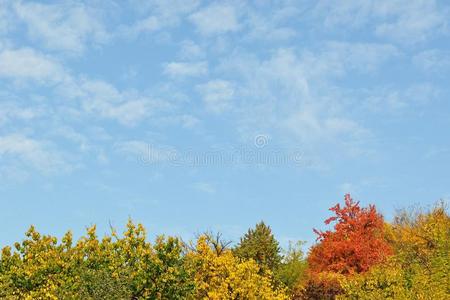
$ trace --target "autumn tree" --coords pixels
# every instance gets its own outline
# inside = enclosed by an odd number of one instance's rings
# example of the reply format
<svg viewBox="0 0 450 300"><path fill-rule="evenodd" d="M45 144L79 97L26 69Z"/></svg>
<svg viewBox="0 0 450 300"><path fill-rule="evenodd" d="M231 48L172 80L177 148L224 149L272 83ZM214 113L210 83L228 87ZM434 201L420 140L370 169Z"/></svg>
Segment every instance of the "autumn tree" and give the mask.
<svg viewBox="0 0 450 300"><path fill-rule="evenodd" d="M271 230L271 228L262 221L256 225L254 229L249 229L247 233L243 236L234 251L237 256L243 259L252 259L257 262L261 269L262 270L269 270L274 273L281 263L282 257L280 253L281 249Z"/></svg>
<svg viewBox="0 0 450 300"><path fill-rule="evenodd" d="M235 256L232 251L228 249L218 252L210 242L206 236L200 236L196 244L196 249L187 253L187 260L193 271L196 290L192 299L206 299L215 300L230 299L267 300L288 299L284 289L280 288L274 287L272 283L272 275L269 270L263 271L253 259L243 260Z"/></svg>
<svg viewBox="0 0 450 300"><path fill-rule="evenodd" d="M328 272L324 272L320 273L309 273L305 281L300 283L298 287L294 291L292 299L295 300L334 300L339 295L343 293L343 290L340 282L344 276L340 274Z"/></svg>
<svg viewBox="0 0 450 300"><path fill-rule="evenodd" d="M210 247L216 254L218 256L220 256L223 252L231 249L231 247L232 241L228 240L224 238L222 233L220 232L206 231L201 234L197 235L197 241L201 238L205 239L206 242ZM192 245L192 241L190 247L190 251L195 251L197 246L198 245Z"/></svg>
<svg viewBox="0 0 450 300"><path fill-rule="evenodd" d="M273 276L270 270L262 270L253 259L241 259L235 256L226 241L222 239L220 234L201 236L192 250L177 238L160 236L151 244L147 239L146 232L143 226L129 221L122 236L115 231L99 239L94 226L88 228L86 234L74 242L71 233L67 233L59 243L55 237L48 235L42 235L32 226L27 233L24 241L3 249L0 258L0 299L96 299L128 299L132 300L143 299L193 299L256 299L288 299L283 288L274 286L272 280Z"/></svg>
<svg viewBox="0 0 450 300"><path fill-rule="evenodd" d="M177 238L158 237L153 246L146 239L146 234L142 224L135 225L130 221L122 237L113 231L110 236L106 236L101 239L97 237L95 225L87 229L87 234L74 243L70 233L66 234L60 243L53 237L39 234L32 226L27 233L25 240L21 243L15 243L15 249L6 246L2 251L0 263L0 298L5 299L185 299L192 294L194 287L191 274L186 267L182 244Z"/></svg>
<svg viewBox="0 0 450 300"><path fill-rule="evenodd" d="M342 281L344 292L340 299L450 299L450 285L448 280L450 273L450 217L443 202L439 203L429 211L417 210L402 210L396 216L392 225L388 226L388 237L395 254L385 263L375 267L366 273Z"/></svg>
<svg viewBox="0 0 450 300"><path fill-rule="evenodd" d="M365 208L360 207L359 202L354 202L348 193L345 197L345 203L343 207L339 204L329 209L336 215L329 218L325 221L327 225L334 222L334 230L320 231L314 230L318 236L318 243L312 247L309 254L308 261L310 271L314 273L327 272L331 272L345 275L349 275L368 271L370 267L383 261L393 252L385 237L385 226L382 215L377 212L375 206L371 205Z"/></svg>

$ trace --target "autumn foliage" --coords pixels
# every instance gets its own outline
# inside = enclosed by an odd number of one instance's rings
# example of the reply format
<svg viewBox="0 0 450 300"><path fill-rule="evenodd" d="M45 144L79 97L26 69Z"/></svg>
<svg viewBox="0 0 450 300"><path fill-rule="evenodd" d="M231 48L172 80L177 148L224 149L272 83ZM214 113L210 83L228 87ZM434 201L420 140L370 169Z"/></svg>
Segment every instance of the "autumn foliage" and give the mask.
<svg viewBox="0 0 450 300"><path fill-rule="evenodd" d="M294 299L298 300L355 299L450 299L450 287L448 280L450 273L450 218L443 202L429 211L400 211L391 223L387 223L373 205L362 207L347 194L343 206L338 204L331 208L333 215L324 222L334 225L332 229L324 231L315 231L319 237L305 258L301 243L293 244L283 252L270 227L261 222L247 232L236 245L222 239L222 234L205 233L186 243L179 238L161 236L152 242L148 241L144 226L129 221L122 236L114 230L108 235L98 238L95 226L88 228L86 234L75 241L69 231L60 241L50 235L42 235L32 225L23 241L2 249L0 259L0 299L131 299L180 299L251 300Z"/></svg>
<svg viewBox="0 0 450 300"><path fill-rule="evenodd" d="M364 272L368 271L370 267L383 261L392 254L392 250L385 238L383 217L376 210L375 206L370 205L366 208L360 207L359 202L354 202L348 193L345 197L345 204L342 208L340 203L329 209L336 215L326 219L325 224L335 223L333 231L329 230L325 232L314 230L317 234L319 243L312 248L309 255L308 260L310 271L314 273L327 272L332 272L347 275Z"/></svg>

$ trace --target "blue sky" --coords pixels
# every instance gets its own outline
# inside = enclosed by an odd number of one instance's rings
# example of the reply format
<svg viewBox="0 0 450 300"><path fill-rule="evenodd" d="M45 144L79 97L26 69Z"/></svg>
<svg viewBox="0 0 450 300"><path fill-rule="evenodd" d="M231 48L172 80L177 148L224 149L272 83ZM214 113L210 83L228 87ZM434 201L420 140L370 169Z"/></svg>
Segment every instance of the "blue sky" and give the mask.
<svg viewBox="0 0 450 300"><path fill-rule="evenodd" d="M1 246L22 238L29 225L35 224L41 232L61 235L70 228L79 236L87 225L97 224L101 234L107 232L110 224L121 229L129 217L146 225L151 237L163 233L189 238L204 230L218 230L234 241L259 220L267 221L283 245L290 240L314 241L313 227L321 228L329 207L342 200L347 191L363 204L374 203L389 220L397 209L415 204L428 205L450 196L450 26L450 7L446 1L419 0L379 1L246 1L82 1L40 2L0 0L0 154Z"/></svg>

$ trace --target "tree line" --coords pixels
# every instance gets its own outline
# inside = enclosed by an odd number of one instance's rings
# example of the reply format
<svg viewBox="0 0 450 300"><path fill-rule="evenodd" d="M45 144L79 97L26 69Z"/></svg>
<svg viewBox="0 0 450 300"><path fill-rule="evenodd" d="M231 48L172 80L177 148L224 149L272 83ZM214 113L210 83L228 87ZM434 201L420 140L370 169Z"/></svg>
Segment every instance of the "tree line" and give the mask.
<svg viewBox="0 0 450 300"><path fill-rule="evenodd" d="M84 236L75 241L71 232L67 232L60 241L54 236L40 234L32 225L27 232L24 240L2 249L0 261L0 298L5 299L227 299L423 299L450 299L450 218L444 203L440 202L428 210L416 209L406 209L398 212L392 222L386 222L373 204L363 208L347 194L343 203L330 208L332 215L324 222L333 226L327 231L314 230L317 235L317 241L305 254L302 250L303 242L290 243L288 249L282 249L268 225L262 222L247 231L236 245L224 239L220 233L205 232L189 242L173 236L159 236L152 242L148 241L144 226L129 221L122 235L112 228L111 233L100 238L97 234L95 226L89 227Z"/></svg>

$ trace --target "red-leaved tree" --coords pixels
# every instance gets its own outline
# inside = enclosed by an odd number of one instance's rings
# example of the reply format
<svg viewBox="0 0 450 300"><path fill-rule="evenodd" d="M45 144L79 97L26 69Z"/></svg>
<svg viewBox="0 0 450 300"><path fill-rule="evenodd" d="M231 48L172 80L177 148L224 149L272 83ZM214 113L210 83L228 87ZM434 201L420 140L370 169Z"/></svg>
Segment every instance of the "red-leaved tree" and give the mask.
<svg viewBox="0 0 450 300"><path fill-rule="evenodd" d="M312 247L308 258L309 268L312 273L330 272L344 275L348 275L365 272L373 265L379 263L387 258L392 252L391 248L384 237L384 223L382 215L377 212L374 205L370 205L366 208L361 208L358 202L354 202L348 193L345 197L345 204L343 208L339 204L329 209L336 215L325 220L325 224L335 223L334 230L328 230L324 232L313 229L318 236L318 243Z"/></svg>

